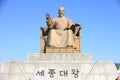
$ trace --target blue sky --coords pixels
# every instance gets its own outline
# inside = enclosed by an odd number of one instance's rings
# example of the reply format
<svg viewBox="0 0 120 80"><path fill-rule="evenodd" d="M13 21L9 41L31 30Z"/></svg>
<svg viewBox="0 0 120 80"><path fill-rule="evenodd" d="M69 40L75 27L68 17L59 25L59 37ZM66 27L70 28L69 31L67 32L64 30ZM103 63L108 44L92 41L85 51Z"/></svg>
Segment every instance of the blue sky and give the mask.
<svg viewBox="0 0 120 80"><path fill-rule="evenodd" d="M65 16L70 18L73 22L77 22L81 24L83 28L82 29L82 53L86 54L91 52L93 56L93 60L103 60L103 61L107 60L115 62L120 62L120 0L0 0L0 62L2 62L6 60L27 60L27 55L30 53L37 54L35 53L39 54L40 50L40 26L46 26L45 15L46 13L50 13L51 17L53 18L57 16L58 16L58 10L59 6L63 5L65 8Z"/></svg>

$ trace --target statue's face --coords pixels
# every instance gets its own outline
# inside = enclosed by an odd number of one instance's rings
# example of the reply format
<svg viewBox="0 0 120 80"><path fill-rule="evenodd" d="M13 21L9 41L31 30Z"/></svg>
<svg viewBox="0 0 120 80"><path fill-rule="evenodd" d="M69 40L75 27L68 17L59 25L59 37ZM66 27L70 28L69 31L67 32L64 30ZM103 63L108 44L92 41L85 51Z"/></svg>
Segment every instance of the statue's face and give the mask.
<svg viewBox="0 0 120 80"><path fill-rule="evenodd" d="M59 9L59 16L62 17L64 16L64 9Z"/></svg>

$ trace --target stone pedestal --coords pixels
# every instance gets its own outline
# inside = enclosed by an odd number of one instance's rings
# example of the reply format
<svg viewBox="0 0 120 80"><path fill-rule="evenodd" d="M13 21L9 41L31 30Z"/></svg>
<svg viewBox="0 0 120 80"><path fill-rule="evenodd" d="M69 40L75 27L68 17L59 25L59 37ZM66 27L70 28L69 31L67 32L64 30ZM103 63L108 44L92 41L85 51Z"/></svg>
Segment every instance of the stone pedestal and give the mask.
<svg viewBox="0 0 120 80"><path fill-rule="evenodd" d="M82 54L78 53L80 54L76 53L78 54L74 53L48 53L44 54L40 53L42 54L29 54L28 56L28 60L31 61L92 61L92 54Z"/></svg>
<svg viewBox="0 0 120 80"><path fill-rule="evenodd" d="M110 61L92 61L92 57L91 54L64 54L66 53L61 54L57 54L53 53L54 54L32 54L28 55L28 60L26 61L5 61L5 62L1 64L0 73L0 80L115 80L116 76L118 75L117 70L114 63Z"/></svg>

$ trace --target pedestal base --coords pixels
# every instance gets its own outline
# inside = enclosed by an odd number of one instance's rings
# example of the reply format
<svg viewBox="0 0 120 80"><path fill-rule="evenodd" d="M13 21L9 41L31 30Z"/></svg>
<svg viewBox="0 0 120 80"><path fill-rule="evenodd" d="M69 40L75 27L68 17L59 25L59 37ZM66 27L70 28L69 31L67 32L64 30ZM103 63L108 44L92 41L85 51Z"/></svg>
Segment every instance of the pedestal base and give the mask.
<svg viewBox="0 0 120 80"><path fill-rule="evenodd" d="M117 70L114 63L110 61L95 61L87 60L89 61L78 60L74 61L72 58L70 61L70 57L69 57L65 59L69 59L68 61L64 60L61 61L56 59L49 61L47 60L51 59L49 57L53 58L53 56L51 57L52 56L47 57L50 59L46 60L38 58L36 57L38 57L36 54L33 59L33 55L30 55L29 56L29 60L27 61L5 61L5 62L1 64L0 73L0 80L115 80L115 79L117 76L118 75ZM62 54L62 56L66 56L66 54ZM35 56L37 59L35 60ZM55 56L58 57L58 56L59 55ZM45 54L44 57L46 56ZM32 58L30 57L32 56ZM60 55L59 56L60 58Z"/></svg>

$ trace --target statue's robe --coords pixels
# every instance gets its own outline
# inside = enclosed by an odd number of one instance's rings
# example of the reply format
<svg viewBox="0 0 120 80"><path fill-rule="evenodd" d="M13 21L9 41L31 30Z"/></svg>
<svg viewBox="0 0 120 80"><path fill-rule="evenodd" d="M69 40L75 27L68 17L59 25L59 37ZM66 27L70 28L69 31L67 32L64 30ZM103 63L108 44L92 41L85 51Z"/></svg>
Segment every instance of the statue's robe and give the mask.
<svg viewBox="0 0 120 80"><path fill-rule="evenodd" d="M50 45L56 47L64 47L72 45L74 48L74 35L72 31L73 30L68 29L70 30L64 30L65 28L70 27L70 25L74 24L73 23L69 18L63 17L59 17L52 19L48 21L47 22L48 27L51 28L52 28L49 33L48 36L47 45Z"/></svg>

